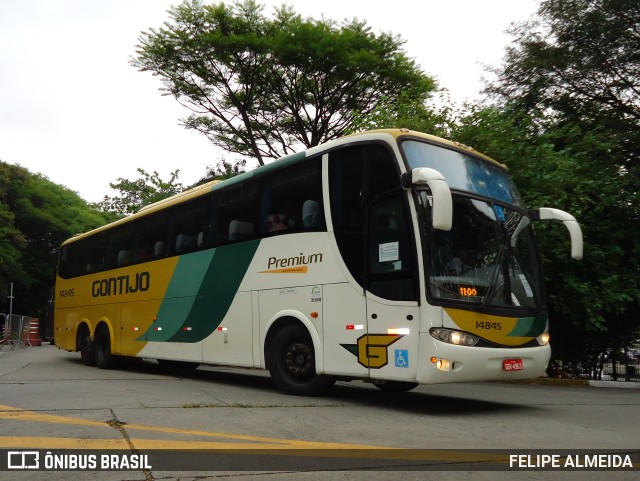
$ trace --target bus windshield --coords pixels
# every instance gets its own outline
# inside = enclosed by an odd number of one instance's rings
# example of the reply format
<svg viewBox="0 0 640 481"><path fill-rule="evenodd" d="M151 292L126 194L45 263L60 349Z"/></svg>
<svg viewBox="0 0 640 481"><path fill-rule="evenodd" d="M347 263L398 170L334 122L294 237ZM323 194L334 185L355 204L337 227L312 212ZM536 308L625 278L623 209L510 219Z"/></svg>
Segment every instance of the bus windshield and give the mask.
<svg viewBox="0 0 640 481"><path fill-rule="evenodd" d="M470 155L423 142L411 140L406 140L401 143L410 170L421 167L428 167L436 170L443 174L451 189L464 191L496 199L505 203L517 206L523 206L518 193L507 171L500 166Z"/></svg>
<svg viewBox="0 0 640 481"><path fill-rule="evenodd" d="M428 286L430 298L457 302L485 307L538 309L543 307L538 258L529 218L518 210L499 204L454 194L453 226L450 232L431 229L427 244L427 266L430 280ZM419 191L418 195L421 204L429 208L429 199L426 191Z"/></svg>
<svg viewBox="0 0 640 481"><path fill-rule="evenodd" d="M445 303L467 304L485 308L499 308L539 310L544 307L540 275L540 265L527 211L523 208L519 195L507 171L500 166L470 155L423 142L408 140L401 144L410 168L429 167L442 172L453 192L453 217L451 231L440 231L426 224L425 256L429 278L428 293L431 299ZM431 199L427 191L420 190L416 192L419 204L429 211ZM431 219L428 211L424 219Z"/></svg>

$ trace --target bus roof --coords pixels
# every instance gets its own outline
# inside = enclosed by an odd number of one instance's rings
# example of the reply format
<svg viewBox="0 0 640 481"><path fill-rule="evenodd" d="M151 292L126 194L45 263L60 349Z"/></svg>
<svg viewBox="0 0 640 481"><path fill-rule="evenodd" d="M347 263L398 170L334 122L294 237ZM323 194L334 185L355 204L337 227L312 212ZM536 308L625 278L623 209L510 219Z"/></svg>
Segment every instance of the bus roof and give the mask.
<svg viewBox="0 0 640 481"><path fill-rule="evenodd" d="M64 242L63 245L107 229L113 226L123 224L156 211L197 198L213 191L229 187L234 184L243 182L255 177L259 177L268 173L299 162L306 158L317 154L354 141L358 141L360 137L369 137L379 135L389 135L398 141L404 138L413 138L422 139L435 144L447 147L473 155L502 168L506 170L506 166L466 145L429 134L402 128L394 129L378 129L351 134L319 145L300 152L281 157L270 163L225 180L214 180L187 190L178 194L143 207L136 213L85 233L78 234Z"/></svg>

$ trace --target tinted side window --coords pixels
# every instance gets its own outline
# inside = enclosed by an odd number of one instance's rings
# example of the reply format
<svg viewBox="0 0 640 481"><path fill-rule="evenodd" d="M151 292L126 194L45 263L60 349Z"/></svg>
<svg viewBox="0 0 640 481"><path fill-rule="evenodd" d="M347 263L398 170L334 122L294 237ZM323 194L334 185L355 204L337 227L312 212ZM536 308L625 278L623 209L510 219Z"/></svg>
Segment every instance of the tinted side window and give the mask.
<svg viewBox="0 0 640 481"><path fill-rule="evenodd" d="M257 203L257 183L255 181L233 186L216 194L213 199L213 215L215 219L213 236L217 245L225 243L253 239L256 233Z"/></svg>
<svg viewBox="0 0 640 481"><path fill-rule="evenodd" d="M337 243L344 261L354 277L360 284L364 285L365 248L364 243L364 214L367 203L374 196L400 187L400 179L395 159L390 151L381 144L366 144L346 147L330 153L329 158L330 197L333 228Z"/></svg>
<svg viewBox="0 0 640 481"><path fill-rule="evenodd" d="M134 226L131 222L112 229L109 233L109 238L108 247L105 253L106 254L105 269L110 269L128 266L132 263L132 258L135 238L134 237Z"/></svg>
<svg viewBox="0 0 640 481"><path fill-rule="evenodd" d="M168 233L168 226L167 217L164 212L159 212L146 217L136 222L137 237L133 260L134 263L144 262L164 257L166 256L169 250L167 235Z"/></svg>
<svg viewBox="0 0 640 481"><path fill-rule="evenodd" d="M197 200L182 204L171 210L169 214L173 221L172 230L172 253L178 255L183 254L204 248L205 242L206 212L207 204L205 199L197 199Z"/></svg>
<svg viewBox="0 0 640 481"><path fill-rule="evenodd" d="M262 199L259 220L259 235L266 236L308 230L326 230L322 199L321 158L317 158L302 163L281 171L274 172L265 176L262 180Z"/></svg>

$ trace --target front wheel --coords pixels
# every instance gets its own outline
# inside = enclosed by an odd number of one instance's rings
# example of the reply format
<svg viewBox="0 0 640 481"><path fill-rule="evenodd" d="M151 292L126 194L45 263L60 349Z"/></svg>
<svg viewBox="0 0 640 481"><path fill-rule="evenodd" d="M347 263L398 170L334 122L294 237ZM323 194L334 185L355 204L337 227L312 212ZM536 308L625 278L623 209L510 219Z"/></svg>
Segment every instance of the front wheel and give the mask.
<svg viewBox="0 0 640 481"><path fill-rule="evenodd" d="M276 386L286 393L294 395L318 395L335 383L335 377L316 374L315 355L313 343L306 329L299 325L290 325L278 332L273 339L267 351L267 360L269 371Z"/></svg>

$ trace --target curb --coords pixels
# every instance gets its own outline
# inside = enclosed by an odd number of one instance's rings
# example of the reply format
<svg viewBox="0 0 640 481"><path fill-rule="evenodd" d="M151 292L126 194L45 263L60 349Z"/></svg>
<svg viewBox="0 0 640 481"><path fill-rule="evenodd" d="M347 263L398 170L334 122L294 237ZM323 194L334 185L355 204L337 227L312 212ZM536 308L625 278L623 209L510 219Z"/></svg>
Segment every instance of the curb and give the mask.
<svg viewBox="0 0 640 481"><path fill-rule="evenodd" d="M527 380L509 381L506 382L517 384L531 384L538 385L559 386L582 387L608 388L629 389L640 389L640 382L607 381L590 380L582 379L572 379L550 378L541 377Z"/></svg>

